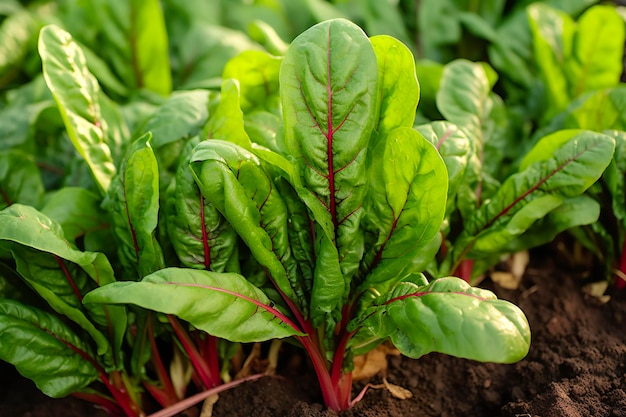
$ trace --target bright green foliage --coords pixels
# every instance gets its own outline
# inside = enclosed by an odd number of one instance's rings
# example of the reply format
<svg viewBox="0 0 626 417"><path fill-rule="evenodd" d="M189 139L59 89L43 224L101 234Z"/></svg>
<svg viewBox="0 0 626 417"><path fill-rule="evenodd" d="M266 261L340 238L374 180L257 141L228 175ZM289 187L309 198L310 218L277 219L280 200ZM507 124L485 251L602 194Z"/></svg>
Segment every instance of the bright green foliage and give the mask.
<svg viewBox="0 0 626 417"><path fill-rule="evenodd" d="M44 77L57 103L69 136L77 150L87 163L101 192L106 192L115 173L111 152L107 144L106 123L102 116L100 104L100 89L97 81L88 70L83 53L68 33L55 26L48 26L42 30L39 43L39 49L43 64Z"/></svg>

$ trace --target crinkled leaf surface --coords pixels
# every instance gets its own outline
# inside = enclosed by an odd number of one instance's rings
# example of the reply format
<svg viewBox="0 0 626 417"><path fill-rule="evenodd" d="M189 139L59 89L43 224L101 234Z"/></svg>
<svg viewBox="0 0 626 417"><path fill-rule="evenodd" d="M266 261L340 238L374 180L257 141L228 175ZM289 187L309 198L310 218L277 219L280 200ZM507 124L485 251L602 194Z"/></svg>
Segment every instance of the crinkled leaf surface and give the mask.
<svg viewBox="0 0 626 417"><path fill-rule="evenodd" d="M451 123L444 121L436 121L428 124L415 126L415 129L424 136L424 138L434 145L441 155L446 166L448 177L447 215L455 209L455 203L459 186L464 179L465 171L468 164L472 149L471 142L465 133L457 126Z"/></svg>
<svg viewBox="0 0 626 417"><path fill-rule="evenodd" d="M165 268L146 277L140 282L119 282L94 290L85 297L85 303L100 303L133 304L152 310L167 314L173 314L212 335L236 342L246 342L263 341L275 338L282 338L299 334L297 330L282 319L288 319L274 308L272 303L262 291L251 284L242 276L232 273L218 273L191 269Z"/></svg>
<svg viewBox="0 0 626 417"><path fill-rule="evenodd" d="M397 128L386 135L373 152L374 159L369 174L369 189L364 206L366 213L362 221L363 227L372 235L372 240L368 240L368 249L365 255L363 267L368 274L360 288L383 294L409 272L420 272L425 265L412 265L420 254L439 232L446 207L447 183L446 169L443 160L433 145L416 131L410 128Z"/></svg>
<svg viewBox="0 0 626 417"><path fill-rule="evenodd" d="M0 299L0 359L13 364L22 375L33 381L42 392L54 398L64 397L85 387L98 378L98 373L95 367L78 353L74 349L90 354L90 350L83 340L58 318L53 315L11 300Z"/></svg>
<svg viewBox="0 0 626 417"><path fill-rule="evenodd" d="M296 38L290 46L284 58L280 73L281 97L284 121L284 131L287 147L295 162L297 192L314 198L303 197L320 227L311 311L314 321L331 312L337 313L349 289L349 279L357 270L363 251L363 236L358 227L362 213L361 207L365 193L367 147L375 122L378 70L376 56L368 39L360 28L344 19L336 19L317 24ZM339 261L341 269L340 274L336 265Z"/></svg>
<svg viewBox="0 0 626 417"><path fill-rule="evenodd" d="M414 284L402 283L391 293L384 304L371 308L371 315L364 321L364 326L379 338L390 338L392 342L403 354L414 358L418 358L430 352L437 352L474 360L488 362L511 363L521 360L528 352L530 345L530 330L529 325L522 311L511 303L496 298L494 294L486 290L474 288L459 278L448 277L436 280L425 286L420 287Z"/></svg>
<svg viewBox="0 0 626 417"><path fill-rule="evenodd" d="M102 117L99 96L101 92L97 80L88 70L83 53L68 33L56 26L50 25L42 29L39 40L39 51L42 61L44 78L56 101L66 127L69 137L77 150L87 163L102 194L106 192L116 171L107 141L106 122Z"/></svg>
<svg viewBox="0 0 626 417"><path fill-rule="evenodd" d="M179 166L176 172L176 176L167 191L167 202L165 208L168 235L179 259L186 267L205 269L220 272L224 270L237 244L237 235L235 231L213 204L201 194L190 169L189 162L193 148L200 141L196 138L188 143L181 157Z"/></svg>
<svg viewBox="0 0 626 417"><path fill-rule="evenodd" d="M102 205L111 215L113 230L118 240L118 254L127 274L126 279L137 280L164 266L162 250L154 235L158 220L159 200L159 170L154 152L150 144L151 134L147 133L135 141L130 147L118 174L113 182L105 200Z"/></svg>
<svg viewBox="0 0 626 417"><path fill-rule="evenodd" d="M258 262L267 269L270 277L289 299L295 300L296 294L301 303L305 303L305 296L302 292L303 288L299 285L295 260L291 254L287 229L288 215L284 202L269 175L261 166L258 158L244 149L229 142L214 140L202 141L196 148L191 160L192 172L203 196L219 210L249 248Z"/></svg>

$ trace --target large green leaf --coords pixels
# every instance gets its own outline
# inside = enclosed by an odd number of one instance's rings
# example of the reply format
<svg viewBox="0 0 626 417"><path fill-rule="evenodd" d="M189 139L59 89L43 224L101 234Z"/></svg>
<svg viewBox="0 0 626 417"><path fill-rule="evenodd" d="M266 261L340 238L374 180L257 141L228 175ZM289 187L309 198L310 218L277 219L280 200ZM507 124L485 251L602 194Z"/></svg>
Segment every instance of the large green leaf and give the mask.
<svg viewBox="0 0 626 417"><path fill-rule="evenodd" d="M237 244L237 237L236 232L215 207L201 193L195 181L189 166L189 161L194 146L200 141L196 138L188 143L181 156L175 177L167 191L167 202L165 208L168 235L179 259L187 267L206 269L219 272L224 270Z"/></svg>
<svg viewBox="0 0 626 417"><path fill-rule="evenodd" d="M40 206L43 198L44 188L39 170L34 160L28 154L18 151L0 151L0 210L14 203L19 203L26 204L37 207Z"/></svg>
<svg viewBox="0 0 626 417"><path fill-rule="evenodd" d="M105 354L110 348L109 341L117 350L121 345L126 324L125 311L115 308L92 308L86 309L81 305L82 297L90 290L98 286L105 285L115 281L113 270L106 257L102 253L82 252L74 248L64 239L62 227L31 207L15 204L0 212L0 244L11 252L16 262L18 272L27 283L59 313L63 314L86 330L96 342L99 354ZM111 329L113 340L108 340L101 331L102 327Z"/></svg>
<svg viewBox="0 0 626 417"><path fill-rule="evenodd" d="M427 246L439 232L445 211L448 179L444 162L434 146L416 131L410 128L398 128L387 134L373 151L374 159L369 174L369 190L364 205L365 216L362 221L362 225L372 237L364 257L365 281L359 289L384 294L409 272L420 272L426 264L421 256Z"/></svg>
<svg viewBox="0 0 626 417"><path fill-rule="evenodd" d="M155 155L150 144L151 134L147 133L135 141L130 147L124 160L119 173L114 180L102 205L111 215L113 229L118 241L118 254L127 274L126 279L137 280L164 266L162 251L154 235L158 220L159 200L159 172Z"/></svg>
<svg viewBox="0 0 626 417"><path fill-rule="evenodd" d="M298 331L287 317L274 308L273 304L262 291L251 284L242 276L234 273L219 273L190 269L166 268L147 276L140 282L120 282L96 289L85 297L85 303L100 303L133 304L152 310L167 314L173 314L212 335L236 342L253 342L298 335Z"/></svg>
<svg viewBox="0 0 626 417"><path fill-rule="evenodd" d="M459 278L448 277L436 280L423 287L408 283L402 283L389 295L384 303L371 309L371 315L364 321L364 326L379 338L390 338L392 342L403 354L414 358L418 358L430 352L438 352L474 360L488 362L511 363L521 360L528 352L530 345L530 328L525 316L519 308L510 303L496 298L494 294L486 290L474 288Z"/></svg>
<svg viewBox="0 0 626 417"><path fill-rule="evenodd" d="M81 356L80 351L90 355L90 350L83 340L58 318L48 313L21 304L12 300L0 299L0 337L3 341L0 345L0 359L13 364L22 375L32 380L43 393L54 398L64 397L87 386L98 378L98 371L87 358Z"/></svg>
<svg viewBox="0 0 626 417"><path fill-rule="evenodd" d="M509 177L491 200L479 208L473 217L466 220L464 229L456 242L453 255L456 263L469 251L470 257L475 256L482 252L497 252L510 240L526 231L533 223L561 204L564 198L577 197L599 179L612 158L616 142L609 136L586 131L566 130L545 137L527 154L520 167L520 172Z"/></svg>
<svg viewBox="0 0 626 417"><path fill-rule="evenodd" d="M261 166L258 158L244 149L232 143L218 140L210 140L200 142L191 158L191 166L193 174L202 194L226 219L246 244L257 261L266 269L276 286L290 299L296 300L296 294L302 306L306 299L303 289L298 282L296 263L291 253L288 234L288 213L283 200L269 175Z"/></svg>
<svg viewBox="0 0 626 417"><path fill-rule="evenodd" d="M52 92L64 121L69 137L79 153L86 161L99 188L102 193L106 192L116 171L107 142L107 123L102 116L100 105L100 96L101 92L97 81L87 68L84 55L68 33L54 25L49 25L42 29L39 40L39 51L42 60L44 77L49 88Z"/></svg>
<svg viewBox="0 0 626 417"><path fill-rule="evenodd" d="M318 232L317 259L313 289L311 314L315 321L327 313L337 314L349 288L349 279L357 270L363 251L363 238L359 226L362 213L361 207L366 190L366 165L367 147L375 122L378 74L376 56L368 39L360 28L346 20L336 19L317 24L296 38L290 46L284 58L280 73L281 99L283 109L285 141L296 166L296 185L298 193L308 194L309 198L303 197L315 220L322 229ZM340 262L342 278L338 273L336 263Z"/></svg>

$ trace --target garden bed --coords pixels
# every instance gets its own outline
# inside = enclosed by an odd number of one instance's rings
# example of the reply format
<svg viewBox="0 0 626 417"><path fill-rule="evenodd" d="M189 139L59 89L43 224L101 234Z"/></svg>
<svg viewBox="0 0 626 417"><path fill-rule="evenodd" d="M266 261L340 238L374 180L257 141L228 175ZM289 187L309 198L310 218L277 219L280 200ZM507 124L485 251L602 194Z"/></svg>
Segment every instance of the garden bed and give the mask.
<svg viewBox="0 0 626 417"><path fill-rule="evenodd" d="M412 390L414 397L408 400L397 400L384 390L369 390L364 399L341 417L358 416L525 417L529 416L552 417L626 417L626 298L621 295L604 304L581 292L582 282L574 273L560 270L549 259L530 266L519 290L504 290L487 281L482 284L493 289L499 297L512 301L521 307L530 321L533 339L529 355L519 363L511 365L483 364L433 353L419 360L397 357L390 358L388 381ZM246 384L221 395L212 415L219 417L242 416L305 416L328 417L337 415L324 409L321 396L313 374L306 374L306 365L295 366L306 361L295 350L289 366L284 356L280 378L267 378ZM74 399L50 400L35 390L32 384L16 376L4 379L0 397L0 416L57 417L97 416L91 405ZM370 381L378 385L381 381L380 376ZM364 383L355 383L355 390L359 390Z"/></svg>

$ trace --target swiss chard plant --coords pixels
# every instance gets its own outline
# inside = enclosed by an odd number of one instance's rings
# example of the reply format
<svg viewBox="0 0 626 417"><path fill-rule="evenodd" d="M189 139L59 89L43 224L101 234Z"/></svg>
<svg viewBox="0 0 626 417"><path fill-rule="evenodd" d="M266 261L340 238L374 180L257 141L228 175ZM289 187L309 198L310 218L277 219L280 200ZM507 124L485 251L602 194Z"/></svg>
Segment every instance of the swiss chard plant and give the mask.
<svg viewBox="0 0 626 417"><path fill-rule="evenodd" d="M234 233L243 244L238 250L241 267L210 271L188 264L155 270L138 281L116 282L94 289L83 299L85 305L130 304L179 318L212 335L240 343L290 337L305 349L315 369L326 405L333 410L347 410L359 397L352 399L352 356L366 352L388 339L404 354L416 358L434 351L476 360L512 363L526 356L530 341L529 326L522 312L510 303L497 299L492 292L472 287L459 278L446 277L428 281L422 273L440 246L440 227L445 214L448 179L446 167L436 148L412 127L419 95L413 56L403 44L387 35L368 38L358 26L340 18L315 25L292 41L280 65L278 80L280 107L259 103L271 128L253 133L237 106L223 119L209 119L201 137L178 167L175 187L198 187L194 204L205 216L193 239L175 245L193 244L195 257L206 263L209 243L230 252ZM238 82L225 81L216 114L230 108L224 94L240 87ZM242 86L241 97L247 97L248 88ZM177 217L167 227L176 228ZM174 191L172 205L179 204ZM266 80L265 88L277 85ZM182 215L189 206L180 206Z"/></svg>
<svg viewBox="0 0 626 417"><path fill-rule="evenodd" d="M446 220L442 229L443 241L436 260L429 268L432 275L455 274L469 281L478 276L497 263L502 255L538 246L552 241L557 234L571 228L596 222L600 212L600 204L585 193L602 175L613 159L615 144L613 136L580 128L556 130L542 138L516 162L511 154L511 120L501 99L491 91L494 73L484 65L459 59L445 66L437 96L437 105L447 121L437 121L415 127L437 147L446 162L450 179Z"/></svg>
<svg viewBox="0 0 626 417"><path fill-rule="evenodd" d="M171 178L159 170L156 154L151 144L156 139L161 147L204 123L209 94L206 90L181 93L170 98L142 123L155 133L140 134L133 140L119 106L104 94L98 82L88 69L83 51L67 32L55 26L47 26L40 32L39 47L48 99L54 103L49 119L56 128L58 123L81 159L81 187L65 186L48 193L39 168L45 165L24 151L13 149L1 152L0 193L2 200L0 216L0 333L7 342L0 345L0 358L13 364L21 374L33 380L42 392L52 397L72 395L91 401L107 410L113 416L138 417L163 406L162 416L175 414L175 410L192 401L184 399L194 390L211 392L225 388L221 384L231 378L227 371L222 373L220 358L229 355L229 345L220 350L218 339L190 327L172 315L159 322L155 314L140 309L81 304L85 294L92 289L119 279L137 280L165 266L166 258L157 237L161 177ZM177 186L172 182L172 203L167 209L171 214L169 232L174 249L166 253L172 262L221 270L224 266L218 254L212 254L213 264L204 259L210 254L194 247L193 232L201 233L206 228L196 223L205 216L200 204L184 205L191 199L198 204L201 198L191 176L189 182L181 175ZM162 116L176 106L184 116L175 125L162 123ZM229 259L235 245L225 240L224 258ZM64 167L51 167L65 177ZM207 216L207 226L215 218ZM181 95L187 104L180 106ZM196 258L186 256L197 252Z"/></svg>

